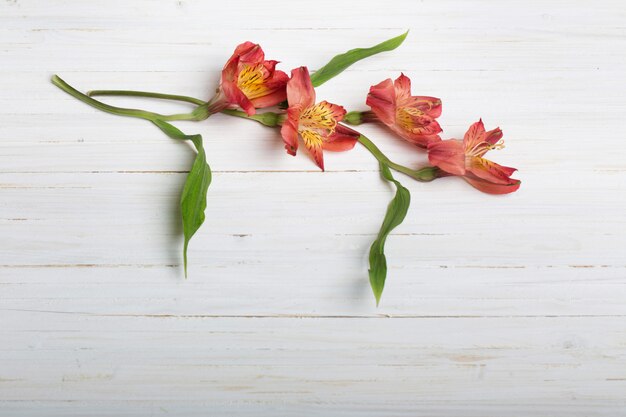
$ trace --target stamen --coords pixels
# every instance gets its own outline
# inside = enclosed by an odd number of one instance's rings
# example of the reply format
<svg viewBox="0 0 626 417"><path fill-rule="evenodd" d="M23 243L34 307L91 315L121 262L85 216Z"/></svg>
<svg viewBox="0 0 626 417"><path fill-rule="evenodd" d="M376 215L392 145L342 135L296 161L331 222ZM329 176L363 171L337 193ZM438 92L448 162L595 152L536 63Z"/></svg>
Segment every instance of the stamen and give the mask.
<svg viewBox="0 0 626 417"><path fill-rule="evenodd" d="M396 119L399 125L401 125L405 130L409 131L413 131L414 127L414 123L413 116L422 116L424 113L420 110L416 108L412 107L401 107L396 110Z"/></svg>
<svg viewBox="0 0 626 417"><path fill-rule="evenodd" d="M304 109L300 115L299 122L299 129L301 132L305 130L324 130L329 135L333 133L337 124L336 120L333 116L333 108L322 102Z"/></svg>
<svg viewBox="0 0 626 417"><path fill-rule="evenodd" d="M486 141L480 142L473 146L473 147L466 151L466 156L481 156L490 150L499 150L505 148L504 141L505 140L501 140L494 144L490 144Z"/></svg>
<svg viewBox="0 0 626 417"><path fill-rule="evenodd" d="M504 140L502 139L495 144L491 145L491 148L489 149L500 150L505 148Z"/></svg>
<svg viewBox="0 0 626 417"><path fill-rule="evenodd" d="M307 148L314 148L322 146L324 141L322 136L318 133L314 131L307 129L300 130L300 134Z"/></svg>
<svg viewBox="0 0 626 417"><path fill-rule="evenodd" d="M237 84L240 90L245 94L248 99L254 99L265 95L269 90L265 83L263 68L264 69L263 64L251 65L244 65L238 76Z"/></svg>

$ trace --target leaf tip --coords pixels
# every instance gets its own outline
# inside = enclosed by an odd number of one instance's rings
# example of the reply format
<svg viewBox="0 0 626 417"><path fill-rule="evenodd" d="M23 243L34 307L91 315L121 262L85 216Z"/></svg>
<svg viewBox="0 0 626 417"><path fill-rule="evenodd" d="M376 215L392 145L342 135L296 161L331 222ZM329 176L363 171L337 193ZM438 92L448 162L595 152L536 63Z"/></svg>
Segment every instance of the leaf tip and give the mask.
<svg viewBox="0 0 626 417"><path fill-rule="evenodd" d="M404 41L408 35L410 30L411 29L407 29L404 33L400 35L395 38L398 42L397 46L396 47L400 46Z"/></svg>
<svg viewBox="0 0 626 417"><path fill-rule="evenodd" d="M184 246L183 255L184 267L184 271L185 279L189 278L188 277L188 268L187 252L188 242L186 239Z"/></svg>
<svg viewBox="0 0 626 417"><path fill-rule="evenodd" d="M376 307L378 307L381 299L384 286L384 275L382 283L377 279L376 274L371 268L368 271L370 279L370 283L373 295L374 295L376 303ZM371 259L370 262L371 264Z"/></svg>

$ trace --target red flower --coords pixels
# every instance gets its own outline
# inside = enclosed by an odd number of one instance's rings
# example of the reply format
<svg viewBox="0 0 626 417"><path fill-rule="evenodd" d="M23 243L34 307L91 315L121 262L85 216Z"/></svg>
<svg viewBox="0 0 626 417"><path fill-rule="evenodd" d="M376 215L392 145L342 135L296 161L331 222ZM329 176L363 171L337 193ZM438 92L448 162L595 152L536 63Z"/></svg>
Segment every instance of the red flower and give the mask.
<svg viewBox="0 0 626 417"><path fill-rule="evenodd" d="M431 164L438 167L449 174L461 176L473 186L481 191L492 194L504 194L516 191L519 187L521 182L510 177L517 169L499 165L482 157L491 149L500 149L505 146L501 140L503 134L499 128L486 132L481 119L470 126L462 141L457 139L451 139L433 143L428 146L428 156Z"/></svg>
<svg viewBox="0 0 626 417"><path fill-rule="evenodd" d="M338 123L342 120L346 113L345 109L341 106L324 101L315 104L315 93L308 70L305 66L292 70L291 77L287 84L287 97L289 106L287 112L287 118L282 125L281 132L287 152L295 156L298 146L298 135L301 136L307 149L319 167L324 171L323 150L336 151L345 151L353 148L360 135L359 133Z"/></svg>
<svg viewBox="0 0 626 417"><path fill-rule="evenodd" d="M402 73L393 83L390 78L370 88L366 103L370 107L377 118L404 139L421 147L426 148L429 144L440 140L439 133L443 130L435 119L441 115L442 107L441 100L433 97L419 96L411 96L411 80Z"/></svg>
<svg viewBox="0 0 626 417"><path fill-rule="evenodd" d="M238 46L222 70L220 88L216 97L212 100L210 108L211 112L216 112L231 106L239 106L249 115L254 115L257 108L269 107L278 104L286 99L286 84L289 76L282 71L274 70L278 61L264 59L264 52L260 46L251 42L244 42Z"/></svg>

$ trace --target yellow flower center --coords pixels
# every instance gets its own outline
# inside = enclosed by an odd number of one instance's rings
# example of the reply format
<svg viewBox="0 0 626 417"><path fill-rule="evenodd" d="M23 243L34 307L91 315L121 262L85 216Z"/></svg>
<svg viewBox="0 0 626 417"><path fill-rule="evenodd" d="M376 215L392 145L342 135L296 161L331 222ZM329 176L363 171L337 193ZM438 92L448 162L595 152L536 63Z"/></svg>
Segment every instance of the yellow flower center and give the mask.
<svg viewBox="0 0 626 417"><path fill-rule="evenodd" d="M298 126L298 130L307 147L314 147L321 146L325 137L334 133L337 122L333 114L333 110L329 103L323 101L315 105L305 108L300 114Z"/></svg>
<svg viewBox="0 0 626 417"><path fill-rule="evenodd" d="M238 76L237 85L239 88L246 96L250 100L267 95L269 89L265 83L264 74L264 68L263 64L251 65L244 64L243 67Z"/></svg>
<svg viewBox="0 0 626 417"><path fill-rule="evenodd" d="M424 113L418 109L413 107L399 107L396 111L396 121L404 130L412 132L415 128L415 125L413 117L418 116L422 116Z"/></svg>

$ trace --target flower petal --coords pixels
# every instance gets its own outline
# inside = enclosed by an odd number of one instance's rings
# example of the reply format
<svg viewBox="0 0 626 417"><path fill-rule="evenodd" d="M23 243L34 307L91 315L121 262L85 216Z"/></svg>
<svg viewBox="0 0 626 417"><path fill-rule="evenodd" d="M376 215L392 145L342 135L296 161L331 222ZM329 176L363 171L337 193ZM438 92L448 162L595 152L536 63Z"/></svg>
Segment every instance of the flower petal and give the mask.
<svg viewBox="0 0 626 417"><path fill-rule="evenodd" d="M256 112L254 105L252 103L246 96L237 86L234 82L227 81L222 83L221 87L229 103L236 105L240 107L246 112L248 116L254 115Z"/></svg>
<svg viewBox="0 0 626 417"><path fill-rule="evenodd" d="M485 133L485 141L491 145L493 145L497 143L503 136L503 134L502 130L498 127Z"/></svg>
<svg viewBox="0 0 626 417"><path fill-rule="evenodd" d="M324 150L339 152L353 149L360 136L360 133L344 125L338 124L333 134L327 137L322 146Z"/></svg>
<svg viewBox="0 0 626 417"><path fill-rule="evenodd" d="M313 158L316 164L324 171L323 150L324 137L317 132L312 130L301 130L300 134L307 149Z"/></svg>
<svg viewBox="0 0 626 417"><path fill-rule="evenodd" d="M233 55L233 56L237 55L240 56L240 61L243 63L250 63L254 64L264 62L264 52L260 45L247 41L237 46Z"/></svg>
<svg viewBox="0 0 626 417"><path fill-rule="evenodd" d="M477 189L483 192L490 194L506 194L514 192L518 190L521 184L521 181L513 179L510 179L508 183L502 184L495 184L491 182L474 176L470 174L463 177L467 182Z"/></svg>
<svg viewBox="0 0 626 417"><path fill-rule="evenodd" d="M269 93L269 88L264 79L269 75L261 62L256 64L242 64L239 66L237 80L237 86L246 96L250 100L263 96Z"/></svg>
<svg viewBox="0 0 626 417"><path fill-rule="evenodd" d="M423 149L427 149L429 145L442 141L439 135L416 134L404 131L400 129L392 128L398 135L407 141Z"/></svg>
<svg viewBox="0 0 626 417"><path fill-rule="evenodd" d="M481 143L485 141L485 132L484 125L481 118L479 121L472 124L464 136L463 143L466 150L470 150Z"/></svg>
<svg viewBox="0 0 626 417"><path fill-rule="evenodd" d="M302 66L291 71L291 78L287 83L287 89L286 93L289 106L300 106L303 108L309 107L315 104L315 93L307 67Z"/></svg>
<svg viewBox="0 0 626 417"><path fill-rule="evenodd" d="M470 166L466 168L474 175L477 177L496 184L508 184L511 180L510 176L517 170L510 167L502 166L492 161L479 157L475 157L471 159Z"/></svg>
<svg viewBox="0 0 626 417"><path fill-rule="evenodd" d="M411 98L411 80L402 73L394 82L394 86L396 101L397 104L400 105L400 103Z"/></svg>
<svg viewBox="0 0 626 417"><path fill-rule="evenodd" d="M262 84L262 88L257 88L257 94L246 94L256 108L263 108L273 106L286 100L286 85L289 79L289 78L285 72L274 69L278 61L265 61L261 64L257 64L262 68L262 77L259 83Z"/></svg>
<svg viewBox="0 0 626 417"><path fill-rule="evenodd" d="M285 84L281 87L276 88L271 92L263 96L255 98L251 100L255 108L261 108L270 107L278 104L286 100L287 97L286 92L285 85L288 78L286 74L281 71L276 71L275 76L280 73L284 74L285 78Z"/></svg>
<svg viewBox="0 0 626 417"><path fill-rule="evenodd" d="M295 156L298 148L298 134L297 125L294 126L293 120L289 117L283 124L281 128L281 135L283 139L287 153L291 155Z"/></svg>
<svg viewBox="0 0 626 417"><path fill-rule="evenodd" d="M233 81L237 76L239 64L245 62L250 62L251 57L255 63L263 60L264 56L263 52L259 45L248 41L237 46L234 52L225 65L222 71L222 82L226 80Z"/></svg>
<svg viewBox="0 0 626 417"><path fill-rule="evenodd" d="M366 103L372 110L377 117L385 124L389 126L393 125L395 121L396 106L395 105L395 92L393 83L391 79L386 79L378 84L370 87L369 93L367 97Z"/></svg>
<svg viewBox="0 0 626 417"><path fill-rule="evenodd" d="M267 74L265 81L269 89L277 89L281 88L284 90L288 81L289 81L289 76L285 72L278 70L273 70ZM265 61L268 62L270 61Z"/></svg>
<svg viewBox="0 0 626 417"><path fill-rule="evenodd" d="M432 118L436 118L440 116L442 112L442 103L439 98L424 96L412 96L411 99L411 106L414 107L422 112L426 115Z"/></svg>
<svg viewBox="0 0 626 417"><path fill-rule="evenodd" d="M435 142L441 140L438 135L442 130L438 122L434 119L421 113L420 111L413 108L402 108L397 111L396 123L390 127L395 132L404 139L421 147L427 147L429 143Z"/></svg>
<svg viewBox="0 0 626 417"><path fill-rule="evenodd" d="M466 173L465 166L465 155L462 141L455 139L448 139L450 140L438 141L428 145L428 154L429 162L434 166L436 166L449 173L455 175L463 175Z"/></svg>
<svg viewBox="0 0 626 417"><path fill-rule="evenodd" d="M322 102L306 108L301 111L299 118L299 125L304 129L308 129L318 131L322 136L326 136L334 131L338 121L342 120L346 113L346 111L343 107L323 100Z"/></svg>

